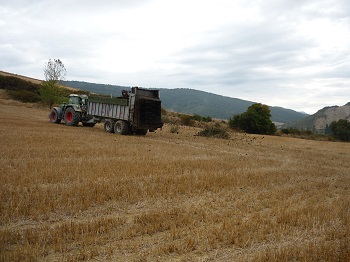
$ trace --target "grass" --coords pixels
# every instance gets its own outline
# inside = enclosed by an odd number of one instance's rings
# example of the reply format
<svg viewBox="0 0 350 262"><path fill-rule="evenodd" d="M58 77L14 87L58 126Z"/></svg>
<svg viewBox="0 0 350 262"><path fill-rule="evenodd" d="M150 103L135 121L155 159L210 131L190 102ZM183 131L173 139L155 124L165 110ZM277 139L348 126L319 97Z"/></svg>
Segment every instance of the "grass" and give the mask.
<svg viewBox="0 0 350 262"><path fill-rule="evenodd" d="M350 198L349 193L350 178L349 143L304 140L295 138L252 135L231 132L229 139L210 139L196 135L200 128L182 126L179 134L170 132L171 125L166 126L160 131L148 134L144 137L119 135L106 133L101 125L90 128L80 126L68 127L63 124L50 124L47 110L10 101L2 97L0 101L0 251L0 261L83 261L91 259L113 261L229 261L349 261Z"/></svg>

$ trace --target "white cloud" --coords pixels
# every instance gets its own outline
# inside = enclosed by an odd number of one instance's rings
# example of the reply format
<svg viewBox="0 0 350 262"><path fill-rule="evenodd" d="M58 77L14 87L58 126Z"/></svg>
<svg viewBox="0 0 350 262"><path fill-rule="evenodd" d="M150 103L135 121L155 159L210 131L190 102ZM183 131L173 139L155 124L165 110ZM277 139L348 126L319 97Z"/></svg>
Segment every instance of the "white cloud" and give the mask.
<svg viewBox="0 0 350 262"><path fill-rule="evenodd" d="M207 0L173 1L155 0L81 1L48 1L38 0L30 1L13 0L0 2L0 69L37 78L43 78L43 66L49 58L60 58L67 67L67 79L132 86L133 85L164 88L187 87L293 109L312 113L326 105L335 104L344 104L349 101L350 41L350 2L343 0L334 1L326 0L265 0L232 1L226 0L211 1Z"/></svg>

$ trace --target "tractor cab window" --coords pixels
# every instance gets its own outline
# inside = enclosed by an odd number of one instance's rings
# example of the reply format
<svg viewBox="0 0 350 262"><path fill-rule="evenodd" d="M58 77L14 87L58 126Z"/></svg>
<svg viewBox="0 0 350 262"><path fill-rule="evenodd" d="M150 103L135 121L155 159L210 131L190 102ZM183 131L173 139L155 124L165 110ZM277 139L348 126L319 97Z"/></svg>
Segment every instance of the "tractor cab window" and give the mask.
<svg viewBox="0 0 350 262"><path fill-rule="evenodd" d="M79 105L80 103L81 98L75 96L71 96L70 98L69 96L69 104L74 104Z"/></svg>

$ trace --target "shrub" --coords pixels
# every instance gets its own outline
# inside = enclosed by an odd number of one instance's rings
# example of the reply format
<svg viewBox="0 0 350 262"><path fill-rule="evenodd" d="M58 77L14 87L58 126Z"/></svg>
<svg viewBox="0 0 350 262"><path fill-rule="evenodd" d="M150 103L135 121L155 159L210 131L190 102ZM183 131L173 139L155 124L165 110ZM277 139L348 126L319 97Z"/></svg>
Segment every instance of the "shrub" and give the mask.
<svg viewBox="0 0 350 262"><path fill-rule="evenodd" d="M162 122L165 123L170 123L171 122L167 116L163 115L161 117Z"/></svg>
<svg viewBox="0 0 350 262"><path fill-rule="evenodd" d="M166 109L162 107L161 108L161 115L166 115L167 113Z"/></svg>
<svg viewBox="0 0 350 262"><path fill-rule="evenodd" d="M350 122L349 122L345 119L341 119L337 121L333 121L330 125L330 128L335 137L343 141L350 141Z"/></svg>
<svg viewBox="0 0 350 262"><path fill-rule="evenodd" d="M194 122L191 117L190 115L186 115L184 114L180 116L180 120L182 125L193 126Z"/></svg>
<svg viewBox="0 0 350 262"><path fill-rule="evenodd" d="M0 75L0 89L2 89L18 91L24 90L34 92L32 93L37 93L40 88L40 84L36 84L13 76L6 76Z"/></svg>
<svg viewBox="0 0 350 262"><path fill-rule="evenodd" d="M285 128L281 129L281 131L282 134L291 135L295 135L299 136L303 135L305 136L309 136L313 135L313 132L310 130L301 130L294 128Z"/></svg>
<svg viewBox="0 0 350 262"><path fill-rule="evenodd" d="M301 135L302 133L302 131L298 129L294 128L283 128L285 129L281 129L281 131L283 134L290 135L288 134L293 135Z"/></svg>
<svg viewBox="0 0 350 262"><path fill-rule="evenodd" d="M191 116L191 119L196 121L203 122L211 122L212 120L212 118L208 116L206 117L201 116L197 114L193 114L195 115Z"/></svg>
<svg viewBox="0 0 350 262"><path fill-rule="evenodd" d="M7 90L7 92L12 99L20 101L26 103L35 103L40 101L41 99L40 97L37 93L26 90Z"/></svg>
<svg viewBox="0 0 350 262"><path fill-rule="evenodd" d="M179 126L177 125L171 125L170 128L170 133L178 133L179 129Z"/></svg>
<svg viewBox="0 0 350 262"><path fill-rule="evenodd" d="M50 109L54 104L59 104L63 103L66 99L66 96L67 90L66 90L58 85L57 82L53 81L44 81L41 86L40 93L41 101L45 104L49 106Z"/></svg>
<svg viewBox="0 0 350 262"><path fill-rule="evenodd" d="M276 131L276 127L270 119L271 116L269 106L258 103L256 103L248 107L247 111L241 114L236 115L229 119L229 126L236 129L243 130L248 133L255 134L274 134Z"/></svg>
<svg viewBox="0 0 350 262"><path fill-rule="evenodd" d="M197 133L198 136L211 137L226 139L230 138L229 137L229 134L225 129L221 128L212 127L208 127Z"/></svg>

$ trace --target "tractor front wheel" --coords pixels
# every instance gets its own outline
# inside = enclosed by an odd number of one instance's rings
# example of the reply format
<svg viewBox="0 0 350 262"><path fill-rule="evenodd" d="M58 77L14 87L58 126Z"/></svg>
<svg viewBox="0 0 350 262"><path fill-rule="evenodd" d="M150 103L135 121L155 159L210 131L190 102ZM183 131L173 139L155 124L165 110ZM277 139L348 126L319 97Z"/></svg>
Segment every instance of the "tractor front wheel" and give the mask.
<svg viewBox="0 0 350 262"><path fill-rule="evenodd" d="M130 128L127 122L120 120L116 121L116 122L114 126L114 129L115 133L123 135L126 135L130 133Z"/></svg>
<svg viewBox="0 0 350 262"><path fill-rule="evenodd" d="M80 120L80 113L75 111L72 107L70 107L66 110L65 115L65 124L68 126L77 126L79 124Z"/></svg>

